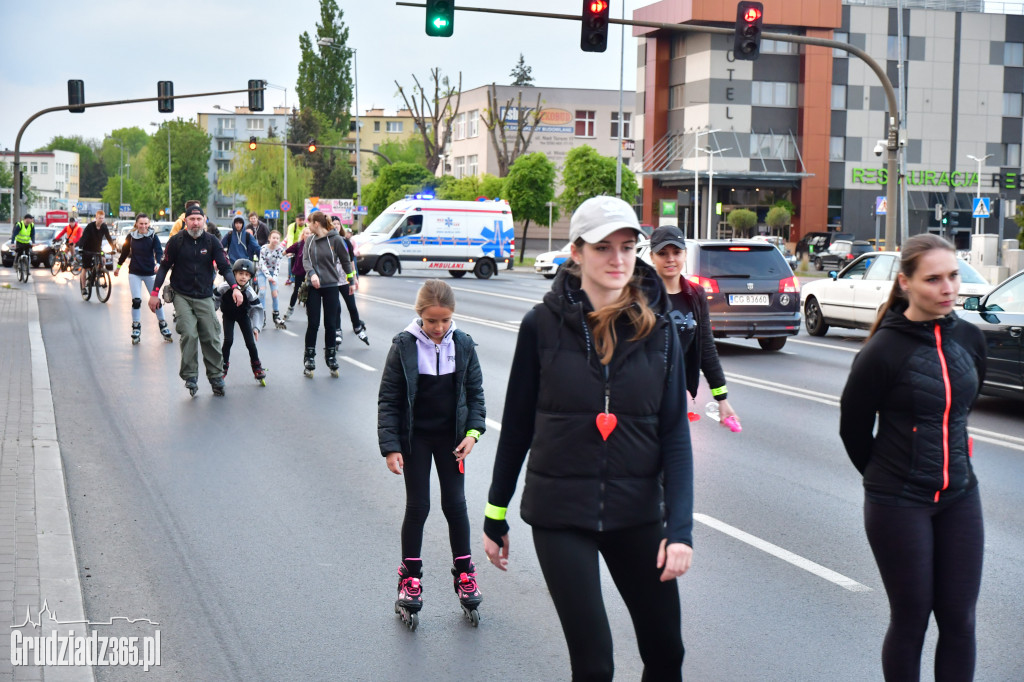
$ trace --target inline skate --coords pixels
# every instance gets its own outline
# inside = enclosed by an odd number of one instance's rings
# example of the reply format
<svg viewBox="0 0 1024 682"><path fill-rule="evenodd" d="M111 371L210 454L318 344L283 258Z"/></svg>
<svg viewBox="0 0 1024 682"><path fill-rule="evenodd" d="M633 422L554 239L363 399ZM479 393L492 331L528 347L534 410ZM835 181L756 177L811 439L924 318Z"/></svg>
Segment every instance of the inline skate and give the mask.
<svg viewBox="0 0 1024 682"><path fill-rule="evenodd" d="M141 340L141 322L133 322L132 325L131 341L133 345L139 344Z"/></svg>
<svg viewBox="0 0 1024 682"><path fill-rule="evenodd" d="M304 362L304 369L303 371L305 376L312 378L316 366L315 363L315 348L308 347L305 349Z"/></svg>
<svg viewBox="0 0 1024 682"><path fill-rule="evenodd" d="M325 362L327 365L333 378L339 378L339 365L337 359L337 348L333 346L329 346L325 348Z"/></svg>
<svg viewBox="0 0 1024 682"><path fill-rule="evenodd" d="M226 379L227 375L228 375L229 365L229 361L225 360L224 363L224 368L222 376L222 379Z"/></svg>
<svg viewBox="0 0 1024 682"><path fill-rule="evenodd" d="M369 342L368 337L366 331L366 326L364 322L360 322L359 326L354 331L358 338L362 341L369 347Z"/></svg>
<svg viewBox="0 0 1024 682"><path fill-rule="evenodd" d="M256 361L251 363L253 373L255 379L262 387L266 387L266 372L259 361Z"/></svg>
<svg viewBox="0 0 1024 682"><path fill-rule="evenodd" d="M407 559L402 562L398 570L399 577L398 594L395 604L395 613L400 615L403 622L410 631L414 631L418 624L418 613L422 607L422 588L420 580L422 576L422 560Z"/></svg>
<svg viewBox="0 0 1024 682"><path fill-rule="evenodd" d="M160 332L164 340L169 343L173 343L173 338L166 321L162 320L159 323Z"/></svg>
<svg viewBox="0 0 1024 682"><path fill-rule="evenodd" d="M198 385L196 377L191 377L185 380L185 385L186 389L190 392L190 396L193 397L197 394L198 390Z"/></svg>
<svg viewBox="0 0 1024 682"><path fill-rule="evenodd" d="M224 379L219 377L214 378L210 379L210 383L214 396L225 396L225 383Z"/></svg>
<svg viewBox="0 0 1024 682"><path fill-rule="evenodd" d="M273 311L273 321L276 329L287 329L284 319L280 315L279 311Z"/></svg>
<svg viewBox="0 0 1024 682"><path fill-rule="evenodd" d="M478 608L482 600L482 595L477 586L475 568L469 556L456 558L451 570L453 577L453 585L464 614L474 627L478 627L480 619Z"/></svg>

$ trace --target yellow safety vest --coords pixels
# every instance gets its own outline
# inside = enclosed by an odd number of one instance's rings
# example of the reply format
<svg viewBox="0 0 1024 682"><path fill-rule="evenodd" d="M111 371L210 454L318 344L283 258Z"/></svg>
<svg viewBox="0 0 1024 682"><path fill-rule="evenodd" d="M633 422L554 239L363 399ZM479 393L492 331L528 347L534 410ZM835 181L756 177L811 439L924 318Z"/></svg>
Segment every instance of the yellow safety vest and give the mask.
<svg viewBox="0 0 1024 682"><path fill-rule="evenodd" d="M32 244L31 234L33 226L21 221L17 225L19 230L15 238L16 242L24 244Z"/></svg>

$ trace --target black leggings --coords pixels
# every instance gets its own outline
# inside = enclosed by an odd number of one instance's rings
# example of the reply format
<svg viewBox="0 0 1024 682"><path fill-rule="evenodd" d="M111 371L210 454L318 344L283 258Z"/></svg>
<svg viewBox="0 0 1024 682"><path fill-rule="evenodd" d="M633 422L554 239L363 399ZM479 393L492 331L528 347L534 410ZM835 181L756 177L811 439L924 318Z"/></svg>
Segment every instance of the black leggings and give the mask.
<svg viewBox="0 0 1024 682"><path fill-rule="evenodd" d="M864 511L866 532L890 602L890 622L882 650L883 673L886 681L915 682L920 676L922 647L930 616L934 612L939 631L934 670L936 682L968 681L973 679L976 655L975 612L981 581L984 535L980 495L976 488L964 498L941 508L892 506L865 501Z"/></svg>
<svg viewBox="0 0 1024 682"><path fill-rule="evenodd" d="M294 308L298 300L300 285L301 287L301 283L297 277L294 283L289 303L289 308Z"/></svg>
<svg viewBox="0 0 1024 682"><path fill-rule="evenodd" d="M225 363L229 362L230 351L233 344L234 330L234 326L237 322L242 337L249 353L251 363L255 363L259 362L259 358L252 326L248 315L244 314L237 318L228 315L224 315L223 324L223 329L224 337L222 349L223 358Z"/></svg>
<svg viewBox="0 0 1024 682"><path fill-rule="evenodd" d="M325 347L332 346L336 343L337 324L340 312L340 300L337 286L324 286L317 288L310 286L306 303L307 321L307 328L305 336L305 348L315 348L320 323L321 303L323 308L323 323L325 330Z"/></svg>
<svg viewBox="0 0 1024 682"><path fill-rule="evenodd" d="M348 310L352 327L354 332L363 326L357 308L354 295L350 290L350 286L347 285L339 287L340 294ZM337 328L341 330L341 310L339 305Z"/></svg>
<svg viewBox="0 0 1024 682"><path fill-rule="evenodd" d="M470 526L464 492L464 475L460 472L453 451L457 445L453 433L437 434L414 432L412 440L412 452L404 455L404 479L407 497L405 516L401 532L402 558L419 558L422 546L423 528L430 509L430 481L431 461L436 462L440 485L442 510L448 523L449 537L453 558L470 555Z"/></svg>
<svg viewBox="0 0 1024 682"><path fill-rule="evenodd" d="M555 530L533 526L533 537L539 563L560 620L569 650L573 680L612 680L614 672L612 636L602 598L598 555L603 556L616 586L630 613L644 667L643 680L681 680L684 649L681 634L679 594L676 581L660 582L661 569L656 568L658 547L664 535L660 522L647 525L603 532L568 529Z"/></svg>

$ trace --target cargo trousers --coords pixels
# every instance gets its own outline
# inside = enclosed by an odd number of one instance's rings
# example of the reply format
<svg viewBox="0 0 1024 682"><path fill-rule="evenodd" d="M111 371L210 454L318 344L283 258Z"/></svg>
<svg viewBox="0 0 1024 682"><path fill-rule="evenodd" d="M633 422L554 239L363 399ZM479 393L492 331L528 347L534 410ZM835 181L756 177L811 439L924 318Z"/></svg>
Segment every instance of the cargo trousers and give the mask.
<svg viewBox="0 0 1024 682"><path fill-rule="evenodd" d="M179 376L184 380L198 377L198 354L200 347L208 379L220 379L223 375L223 359L221 341L221 325L217 318L213 298L196 298L185 296L176 291L173 304L175 328L179 336L181 355Z"/></svg>

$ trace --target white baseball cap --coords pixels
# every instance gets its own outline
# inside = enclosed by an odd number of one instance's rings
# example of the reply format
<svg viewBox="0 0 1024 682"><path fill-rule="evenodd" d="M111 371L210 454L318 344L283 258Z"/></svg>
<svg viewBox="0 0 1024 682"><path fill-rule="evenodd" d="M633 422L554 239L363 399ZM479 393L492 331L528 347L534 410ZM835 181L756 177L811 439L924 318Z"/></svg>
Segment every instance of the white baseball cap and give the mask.
<svg viewBox="0 0 1024 682"><path fill-rule="evenodd" d="M570 223L570 243L581 238L588 243L594 244L606 238L619 229L628 228L635 230L639 236L643 234L633 207L621 199L608 196L597 196L583 201L572 215Z"/></svg>

